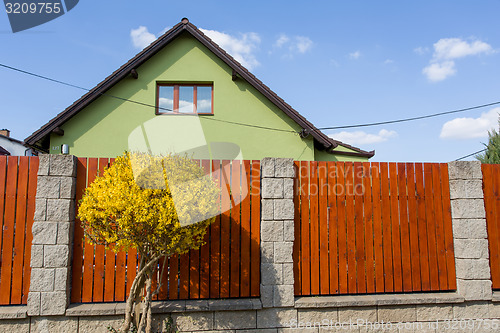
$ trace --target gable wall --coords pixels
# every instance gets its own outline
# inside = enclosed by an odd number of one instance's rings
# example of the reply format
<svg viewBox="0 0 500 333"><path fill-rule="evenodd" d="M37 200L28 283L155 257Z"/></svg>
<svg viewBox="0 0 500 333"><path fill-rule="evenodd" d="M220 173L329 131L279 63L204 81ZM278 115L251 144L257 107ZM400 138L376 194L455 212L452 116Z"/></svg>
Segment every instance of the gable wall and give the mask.
<svg viewBox="0 0 500 333"><path fill-rule="evenodd" d="M249 159L261 159L265 157L288 157L297 160L315 160L315 152L312 138L302 139L295 133L301 130L298 125L243 79L232 81L232 69L189 34L185 32L137 69L139 79L126 78L109 90L107 94L152 105L156 103L156 82L197 83L213 83L214 91L214 116L155 115L155 108L140 105L105 96L101 97L61 126L65 133L63 137L51 134L50 153L60 153L61 144L69 144L71 155L92 157L114 157L121 154L126 150L144 150L151 149L154 153L179 152L202 146L209 142L228 142L236 144L241 150L240 158ZM280 129L293 132L283 132L225 123L217 120L222 120ZM215 158L234 158L234 153L230 156L211 156ZM197 158L209 158L204 153L193 156ZM331 160L337 159L330 155Z"/></svg>
<svg viewBox="0 0 500 333"><path fill-rule="evenodd" d="M151 148L155 150L174 147L173 143L192 142L198 146L206 141L215 142L231 142L240 146L245 159L260 159L267 156L280 156L301 159L313 159L312 140L301 140L298 134L260 129L219 122L212 119L252 124L286 130L299 131L299 127L280 110L242 79L232 81L230 68L196 40L184 33L138 69L139 76L137 80L127 78L113 87L107 94L123 97L132 100L154 105L156 97L156 81L201 83L213 81L214 91L214 116L199 116L155 115L154 108L123 101L108 97L101 97L62 126L65 133L63 137L51 134L51 153L59 153L60 145L64 143L69 145L71 154L79 156L113 157L121 154L125 150L144 143L144 132ZM129 135L135 130L135 137L129 145ZM135 129L142 124L144 129Z"/></svg>

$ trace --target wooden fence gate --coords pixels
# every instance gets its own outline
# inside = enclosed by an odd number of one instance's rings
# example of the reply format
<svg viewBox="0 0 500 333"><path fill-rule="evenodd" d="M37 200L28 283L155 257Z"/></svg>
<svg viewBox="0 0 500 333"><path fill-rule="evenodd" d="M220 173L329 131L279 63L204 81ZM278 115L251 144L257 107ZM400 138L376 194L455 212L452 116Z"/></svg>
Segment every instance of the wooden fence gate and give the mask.
<svg viewBox="0 0 500 333"><path fill-rule="evenodd" d="M491 270L492 284L492 288L496 290L500 290L500 164L482 164L483 182L483 188L486 216L489 247L490 266Z"/></svg>
<svg viewBox="0 0 500 333"><path fill-rule="evenodd" d="M1 228L0 247L1 251L0 264L0 305L26 304L29 290L31 269L30 269L32 234L32 228L35 209L35 202L39 161L38 157L0 156L0 224Z"/></svg>
<svg viewBox="0 0 500 333"><path fill-rule="evenodd" d="M160 300L223 298L238 297L258 297L260 293L260 161L201 160L201 165L207 172L211 171L215 181L221 189L221 213L210 227L205 237L206 244L199 249L180 256L174 256L168 259L168 265L163 276L162 287L158 295L153 299ZM128 295L131 284L137 272L138 258L136 251L114 253L101 245L95 246L85 242L83 230L77 219L75 229L71 302L75 303L124 301ZM81 199L84 189L93 182L97 173L113 163L114 159L102 158L78 158L77 171L77 202ZM232 202L240 202L228 210L222 208L230 206Z"/></svg>
<svg viewBox="0 0 500 333"><path fill-rule="evenodd" d="M294 261L295 295L326 295L456 290L452 227L447 164L425 163L295 162L297 173L295 185L295 226Z"/></svg>

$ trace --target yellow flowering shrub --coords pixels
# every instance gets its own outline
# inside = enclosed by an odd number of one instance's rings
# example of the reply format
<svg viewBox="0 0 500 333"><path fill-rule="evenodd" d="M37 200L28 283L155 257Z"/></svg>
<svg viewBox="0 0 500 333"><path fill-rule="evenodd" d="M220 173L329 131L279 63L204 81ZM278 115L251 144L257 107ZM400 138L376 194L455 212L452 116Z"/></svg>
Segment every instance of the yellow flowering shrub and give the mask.
<svg viewBox="0 0 500 333"><path fill-rule="evenodd" d="M82 223L87 239L96 244L114 245L113 250L117 251L135 248L140 258L139 267L135 278L131 285L125 311L125 320L119 332L128 332L133 319L140 331L151 332L151 301L154 294L158 293L162 279L158 282L156 290L151 289L153 277L160 257L184 253L190 250L199 248L202 244L208 225L213 222L218 211L219 190L210 175L205 175L198 163L187 158L178 156L154 156L143 153L125 153L100 175L86 189L79 208L78 217ZM161 274L165 271L164 265Z"/></svg>
<svg viewBox="0 0 500 333"><path fill-rule="evenodd" d="M82 222L86 235L96 244L116 244L113 248L117 250L135 248L140 252L145 246L154 253L162 252L168 255L177 253L181 254L200 246L208 225L212 222L217 211L216 206L219 190L209 176L204 176L204 171L197 163L185 157L173 156L162 157L141 153L127 153L120 157L108 168L86 189L79 208L78 217Z"/></svg>

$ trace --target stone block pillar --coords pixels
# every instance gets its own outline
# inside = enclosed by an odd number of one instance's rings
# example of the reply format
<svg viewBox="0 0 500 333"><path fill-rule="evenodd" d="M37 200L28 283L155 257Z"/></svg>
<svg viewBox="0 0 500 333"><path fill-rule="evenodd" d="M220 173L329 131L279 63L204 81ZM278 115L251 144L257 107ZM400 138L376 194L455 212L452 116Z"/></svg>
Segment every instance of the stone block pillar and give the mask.
<svg viewBox="0 0 500 333"><path fill-rule="evenodd" d="M457 290L459 294L469 301L492 300L492 287L489 262L489 254L483 192L482 187L482 175L480 162L458 161L449 163L448 162L452 215L457 284Z"/></svg>
<svg viewBox="0 0 500 333"><path fill-rule="evenodd" d="M70 290L70 264L75 213L76 161L75 156L65 155L41 155L38 174L35 215L32 230L33 235L31 259L31 278L27 304L29 316L41 316L64 315L69 302Z"/></svg>
<svg viewBox="0 0 500 333"><path fill-rule="evenodd" d="M264 158L261 163L261 188L262 192L261 219L261 299L263 307L287 307L294 306L294 283L292 254L294 237L294 221L293 186L295 174L293 159L271 158Z"/></svg>

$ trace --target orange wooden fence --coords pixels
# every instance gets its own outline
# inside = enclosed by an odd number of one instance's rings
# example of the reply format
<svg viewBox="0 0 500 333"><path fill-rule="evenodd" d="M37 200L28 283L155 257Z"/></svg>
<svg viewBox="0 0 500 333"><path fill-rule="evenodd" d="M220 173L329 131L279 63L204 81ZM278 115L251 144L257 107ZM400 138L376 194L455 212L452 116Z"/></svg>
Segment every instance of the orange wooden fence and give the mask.
<svg viewBox="0 0 500 333"><path fill-rule="evenodd" d="M35 209L35 200L37 184L37 176L39 161L37 157L0 156L0 223L1 229L0 246L1 250L0 275L0 305L26 304L30 282L30 266L33 218Z"/></svg>
<svg viewBox="0 0 500 333"><path fill-rule="evenodd" d="M221 207L230 207L232 203L238 203L229 210L221 208L221 213L210 227L205 237L206 244L198 250L193 250L183 256L175 256L168 259L168 266L165 270L161 289L155 299L162 300L243 297L255 297L260 295L259 285L260 281L260 161L202 160L201 165L207 171L211 171L216 182L221 188ZM114 253L100 245L94 246L85 242L82 227L77 219L75 229L71 302L75 303L124 301L137 271L138 260L136 251ZM94 180L98 170L103 171L114 160L105 158L79 158L77 169L77 200L81 199L84 189Z"/></svg>
<svg viewBox="0 0 500 333"><path fill-rule="evenodd" d="M447 164L429 163L295 162L298 175L295 182L295 226L294 261L295 295L323 295L435 291L456 290L452 228Z"/></svg>
<svg viewBox="0 0 500 333"><path fill-rule="evenodd" d="M498 290L500 289L500 164L482 164L483 182L483 188L485 204L487 226L489 246L490 263L492 282L492 288Z"/></svg>

